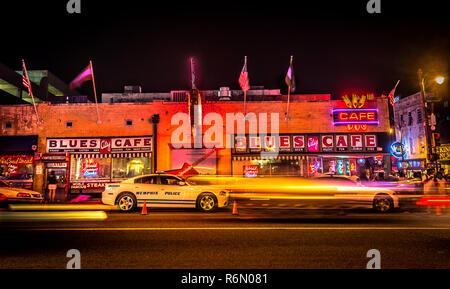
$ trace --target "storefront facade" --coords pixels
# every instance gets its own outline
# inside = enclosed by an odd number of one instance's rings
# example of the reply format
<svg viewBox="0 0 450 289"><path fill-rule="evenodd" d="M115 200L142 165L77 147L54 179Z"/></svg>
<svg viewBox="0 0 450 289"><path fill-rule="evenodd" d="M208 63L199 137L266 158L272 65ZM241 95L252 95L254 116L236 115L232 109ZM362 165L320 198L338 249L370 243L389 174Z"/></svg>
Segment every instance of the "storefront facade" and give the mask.
<svg viewBox="0 0 450 289"><path fill-rule="evenodd" d="M242 115L244 107L241 101L204 101L201 108L203 119L211 118L211 114L221 118L222 140L236 141L233 148L224 145L211 148L205 140L199 148L178 147L173 137L183 122L174 121L174 116L180 113L190 114L187 102L163 101L154 101L150 103L130 103L98 104L101 123L97 123L94 104L58 104L38 103L37 109L42 120L41 126L32 121L26 126L22 119L24 115L34 115L32 106L17 105L5 106L2 110L3 119L20 125L12 131L1 131L12 136L18 131L37 137L37 150L28 152L34 159L30 169L33 189L42 193L46 187L46 174L54 169L61 177L61 190L66 190L68 194L90 193L102 192L105 183L117 182L133 176L154 172L154 164L158 171L178 170L194 168L197 173L213 175L286 175L311 176L318 172L352 175L361 167L376 171L390 171L389 145L391 141L387 99L377 98L352 102L358 107L349 107L345 100L331 100L331 95L291 95L289 118L285 117L287 106L286 100L268 101L254 101L246 103L247 112L257 116L257 127L266 124L272 150L274 145L278 147L279 155L266 160L260 152L266 150L263 136L250 130L249 121L245 119L245 129L241 135L227 133L228 114ZM214 123L203 121L201 128L201 137L205 136ZM160 119L157 125L157 136L153 137L154 126L152 116L158 114ZM272 127L273 118L277 127ZM260 116L267 116L266 121Z"/></svg>
<svg viewBox="0 0 450 289"><path fill-rule="evenodd" d="M386 171L385 164L389 163L388 147L389 137L388 133L370 133L362 134L358 133L346 134L341 133L333 134L284 134L266 137L266 141L262 141L259 136L246 136L236 137L235 147L232 151L232 166L234 175L254 176L259 175L279 175L312 177L318 174L345 175L349 176L356 175L363 169L370 169L374 172ZM275 156L264 157L260 152L278 152ZM272 145L263 145L267 143Z"/></svg>
<svg viewBox="0 0 450 289"><path fill-rule="evenodd" d="M130 137L103 137L81 138L47 138L46 144L46 151L47 155L67 154L67 164L60 162L46 162L46 171L54 171L58 174L67 175L67 189L70 194L88 193L99 193L103 191L106 183L120 182L128 178L151 173L152 147L152 136L134 136Z"/></svg>

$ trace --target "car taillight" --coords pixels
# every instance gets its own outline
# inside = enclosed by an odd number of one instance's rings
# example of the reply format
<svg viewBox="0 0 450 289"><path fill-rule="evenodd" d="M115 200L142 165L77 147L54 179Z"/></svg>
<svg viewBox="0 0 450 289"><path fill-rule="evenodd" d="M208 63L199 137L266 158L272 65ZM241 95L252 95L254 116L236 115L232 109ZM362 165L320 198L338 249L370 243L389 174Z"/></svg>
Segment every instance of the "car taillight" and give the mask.
<svg viewBox="0 0 450 289"><path fill-rule="evenodd" d="M28 198L32 196L28 193L19 193L18 192L17 197Z"/></svg>

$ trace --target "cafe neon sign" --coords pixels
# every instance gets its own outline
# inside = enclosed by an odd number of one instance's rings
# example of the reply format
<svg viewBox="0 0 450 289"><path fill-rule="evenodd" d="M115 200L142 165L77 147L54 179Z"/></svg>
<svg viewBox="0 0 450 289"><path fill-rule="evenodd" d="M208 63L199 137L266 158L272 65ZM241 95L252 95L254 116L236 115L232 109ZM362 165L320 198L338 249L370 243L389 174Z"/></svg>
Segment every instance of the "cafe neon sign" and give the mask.
<svg viewBox="0 0 450 289"><path fill-rule="evenodd" d="M379 125L378 112L378 108L364 108L366 103L366 99L373 99L373 95L360 95L353 94L351 98L347 95L343 95L343 100L347 108L335 108L332 110L333 120L333 125L345 125L348 131L366 131L368 125Z"/></svg>

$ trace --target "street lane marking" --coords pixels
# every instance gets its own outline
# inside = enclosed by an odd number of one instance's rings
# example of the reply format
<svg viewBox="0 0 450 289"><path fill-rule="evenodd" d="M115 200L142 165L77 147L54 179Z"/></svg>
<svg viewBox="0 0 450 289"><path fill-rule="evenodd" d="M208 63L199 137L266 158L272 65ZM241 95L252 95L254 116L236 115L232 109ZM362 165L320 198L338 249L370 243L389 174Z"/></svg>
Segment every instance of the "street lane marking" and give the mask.
<svg viewBox="0 0 450 289"><path fill-rule="evenodd" d="M25 228L21 230L36 231L161 231L192 230L450 230L450 227L138 227L134 228L120 227L110 228Z"/></svg>

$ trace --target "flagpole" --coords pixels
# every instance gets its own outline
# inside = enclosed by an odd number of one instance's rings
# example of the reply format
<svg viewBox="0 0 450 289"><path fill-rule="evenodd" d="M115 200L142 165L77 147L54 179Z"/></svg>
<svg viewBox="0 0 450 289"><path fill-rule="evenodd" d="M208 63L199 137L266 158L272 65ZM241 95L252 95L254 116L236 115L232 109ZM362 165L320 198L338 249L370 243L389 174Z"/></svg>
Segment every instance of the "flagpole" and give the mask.
<svg viewBox="0 0 450 289"><path fill-rule="evenodd" d="M246 91L248 90L244 90L244 118L246 115ZM245 61L244 65L246 68L247 60L247 56L245 56ZM247 72L248 74L248 69Z"/></svg>
<svg viewBox="0 0 450 289"><path fill-rule="evenodd" d="M41 125L43 123L40 120L37 110L36 104L35 104L33 92L31 92L31 95L32 99L35 112L37 119L37 125ZM30 84L31 86L31 83Z"/></svg>
<svg viewBox="0 0 450 289"><path fill-rule="evenodd" d="M396 89L400 81L401 80L398 80L394 88L395 89Z"/></svg>
<svg viewBox="0 0 450 289"><path fill-rule="evenodd" d="M287 106L286 117L286 121L290 120L289 119L289 111L290 99L290 95L291 85L288 85L288 93ZM293 56L291 56L290 61L290 67L291 69L293 59ZM292 80L293 75L292 77L292 75L293 71L291 70L291 82Z"/></svg>
<svg viewBox="0 0 450 289"><path fill-rule="evenodd" d="M99 115L98 106L96 90L94 74L92 60L90 60L91 72L93 84L93 88L94 92L96 107L97 119L97 123L100 124L101 122Z"/></svg>
<svg viewBox="0 0 450 289"><path fill-rule="evenodd" d="M289 84L288 88L288 92L287 107L286 116L286 120L289 120L289 111L290 95L290 89L291 91L290 87L291 87Z"/></svg>
<svg viewBox="0 0 450 289"><path fill-rule="evenodd" d="M24 73L26 73L26 78L30 87L29 91L31 92L31 96L35 113L37 118L37 123L38 125L42 124L39 117L37 110L37 108L35 102L34 97L31 86L31 82L29 81L28 72L27 72L25 63L23 59L22 60L24 69Z"/></svg>

